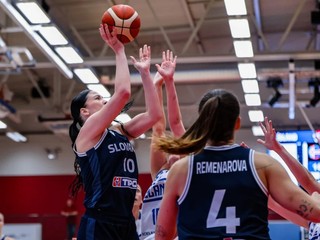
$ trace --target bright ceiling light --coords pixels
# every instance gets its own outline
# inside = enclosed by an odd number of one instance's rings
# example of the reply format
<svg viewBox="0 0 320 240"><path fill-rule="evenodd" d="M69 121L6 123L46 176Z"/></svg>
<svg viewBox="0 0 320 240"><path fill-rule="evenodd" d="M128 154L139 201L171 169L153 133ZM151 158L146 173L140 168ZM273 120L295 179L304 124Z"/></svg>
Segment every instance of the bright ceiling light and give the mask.
<svg viewBox="0 0 320 240"><path fill-rule="evenodd" d="M7 126L4 122L0 121L0 129L6 129L7 127Z"/></svg>
<svg viewBox="0 0 320 240"><path fill-rule="evenodd" d="M73 47L68 46L66 47L56 47L55 50L61 57L66 63L70 64L83 63L83 59L82 58L78 53Z"/></svg>
<svg viewBox="0 0 320 240"><path fill-rule="evenodd" d="M257 77L255 66L254 63L239 63L238 66L239 73L241 78L245 79L250 78L248 79L255 78Z"/></svg>
<svg viewBox="0 0 320 240"><path fill-rule="evenodd" d="M6 135L7 137L16 142L26 142L27 140L27 138L19 133L17 132L7 132Z"/></svg>
<svg viewBox="0 0 320 240"><path fill-rule="evenodd" d="M261 105L261 101L260 96L259 94L245 94L244 97L245 97L245 101L247 106L259 106Z"/></svg>
<svg viewBox="0 0 320 240"><path fill-rule="evenodd" d="M102 96L104 98L109 98L111 95L105 87L101 84L88 84L87 87L89 89L96 92Z"/></svg>
<svg viewBox="0 0 320 240"><path fill-rule="evenodd" d="M241 81L242 86L244 94L245 93L259 93L259 88L258 81L255 79L245 79Z"/></svg>
<svg viewBox="0 0 320 240"><path fill-rule="evenodd" d="M64 45L68 44L68 41L58 29L54 26L42 26L39 28L39 32L43 38L45 38L47 42L51 45L55 46L56 45Z"/></svg>
<svg viewBox="0 0 320 240"><path fill-rule="evenodd" d="M43 24L50 23L51 21L46 14L36 2L31 1L29 2L17 2L16 5L17 7L22 13L29 21L32 24Z"/></svg>
<svg viewBox="0 0 320 240"><path fill-rule="evenodd" d="M91 69L87 68L81 68L83 69L78 68L80 69L74 69L74 72L84 84L92 84L99 83L99 80L96 76Z"/></svg>
<svg viewBox="0 0 320 240"><path fill-rule="evenodd" d="M2 48L6 47L6 45L2 38L0 36L0 48Z"/></svg>
<svg viewBox="0 0 320 240"><path fill-rule="evenodd" d="M138 137L141 139L146 139L146 135L144 133Z"/></svg>
<svg viewBox="0 0 320 240"><path fill-rule="evenodd" d="M116 120L121 121L119 122L125 123L131 120L131 118L128 114L124 113L119 114L116 118Z"/></svg>
<svg viewBox="0 0 320 240"><path fill-rule="evenodd" d="M264 134L260 126L252 126L252 132L254 136L264 136Z"/></svg>
<svg viewBox="0 0 320 240"><path fill-rule="evenodd" d="M245 2L244 0L224 0L225 5L228 16L242 15L246 15L247 13Z"/></svg>
<svg viewBox="0 0 320 240"><path fill-rule="evenodd" d="M251 122L262 122L264 119L264 115L262 111L260 110L249 110L248 112L249 118Z"/></svg>
<svg viewBox="0 0 320 240"><path fill-rule="evenodd" d="M250 40L237 40L233 42L236 56L239 58L252 57L254 56L253 51L252 44Z"/></svg>
<svg viewBox="0 0 320 240"><path fill-rule="evenodd" d="M50 60L54 62L62 73L64 74L66 78L70 79L74 76L73 75L72 71L66 65L49 46L40 35L33 30L33 29L23 16L17 10L17 9L12 6L9 2L4 0L0 0L0 4L8 15L15 21L15 23L22 27L25 31L28 36Z"/></svg>
<svg viewBox="0 0 320 240"><path fill-rule="evenodd" d="M251 36L250 30L249 26L248 21L247 19L229 19L229 25L231 32L232 37L235 38L250 38Z"/></svg>

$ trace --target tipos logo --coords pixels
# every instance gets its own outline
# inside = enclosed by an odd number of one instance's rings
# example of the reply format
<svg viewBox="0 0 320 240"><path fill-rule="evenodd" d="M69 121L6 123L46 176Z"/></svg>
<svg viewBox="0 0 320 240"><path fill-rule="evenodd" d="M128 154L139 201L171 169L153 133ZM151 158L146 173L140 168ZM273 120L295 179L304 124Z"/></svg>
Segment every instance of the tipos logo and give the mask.
<svg viewBox="0 0 320 240"><path fill-rule="evenodd" d="M112 186L118 188L125 188L136 189L137 187L137 179L129 178L125 177L121 177L115 176L113 179L113 181Z"/></svg>

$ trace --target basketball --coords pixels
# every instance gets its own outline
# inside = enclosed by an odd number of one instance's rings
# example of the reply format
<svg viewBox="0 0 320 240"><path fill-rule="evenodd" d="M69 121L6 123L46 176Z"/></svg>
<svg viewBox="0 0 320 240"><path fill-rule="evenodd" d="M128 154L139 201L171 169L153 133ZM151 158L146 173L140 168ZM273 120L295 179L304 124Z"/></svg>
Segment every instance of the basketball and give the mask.
<svg viewBox="0 0 320 240"><path fill-rule="evenodd" d="M114 26L117 30L118 35L117 33L118 38L121 42L125 44L130 42L134 40L137 36L139 32L141 23L140 18L138 14L135 10L135 9L128 5L120 4L111 7L105 11L102 17L102 22L103 24L107 24L109 27L110 33L112 30Z"/></svg>

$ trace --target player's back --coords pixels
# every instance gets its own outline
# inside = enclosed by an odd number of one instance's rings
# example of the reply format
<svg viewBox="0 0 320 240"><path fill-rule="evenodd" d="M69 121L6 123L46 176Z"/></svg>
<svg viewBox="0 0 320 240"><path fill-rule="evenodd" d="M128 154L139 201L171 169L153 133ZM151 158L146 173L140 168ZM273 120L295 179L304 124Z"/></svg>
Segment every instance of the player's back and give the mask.
<svg viewBox="0 0 320 240"><path fill-rule="evenodd" d="M254 166L253 155L254 151L237 145L227 145L216 147L210 146L200 153L189 158L189 171L185 189L178 200L179 205L178 224L178 230L179 240L188 239L221 239L225 238L248 239L270 239L268 232L268 224L267 191L259 178Z"/></svg>

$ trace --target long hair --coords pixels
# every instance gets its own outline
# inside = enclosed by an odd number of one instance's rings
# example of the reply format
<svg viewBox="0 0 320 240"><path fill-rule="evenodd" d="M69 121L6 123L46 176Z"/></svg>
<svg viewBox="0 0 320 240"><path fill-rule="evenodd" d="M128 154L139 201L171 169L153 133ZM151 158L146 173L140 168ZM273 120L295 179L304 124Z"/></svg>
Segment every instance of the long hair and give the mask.
<svg viewBox="0 0 320 240"><path fill-rule="evenodd" d="M71 103L71 114L73 119L73 123L70 125L69 130L69 136L72 142L72 148L73 148L77 137L84 122L80 114L80 109L84 107L87 100L87 97L90 91L90 90L86 89L82 91L78 94L78 95L74 97ZM83 181L81 175L81 169L76 156L74 163L74 170L76 174L76 176L72 183L70 184L69 189L71 197L75 197L79 191L83 186ZM123 113L129 110L133 103L133 99L125 105L121 111L121 113ZM121 122L114 120L117 122L121 125L122 130L129 136L131 136L126 130Z"/></svg>
<svg viewBox="0 0 320 240"><path fill-rule="evenodd" d="M83 121L80 114L80 109L84 107L87 100L87 97L90 91L91 90L86 89L82 91L79 94L73 98L71 104L70 108L71 112L71 115L73 119L73 123L70 125L69 130L69 136L72 142L72 145L74 145L76 139L83 124Z"/></svg>
<svg viewBox="0 0 320 240"><path fill-rule="evenodd" d="M238 100L234 94L222 89L215 89L217 90L212 90L204 95L199 104L199 116L187 131L179 138L175 138L171 136L160 137L156 141L156 146L162 151L173 154L186 154L198 152L203 149L203 148L210 139L212 145L226 143L234 137L234 129L236 121L240 113L240 106Z"/></svg>
<svg viewBox="0 0 320 240"><path fill-rule="evenodd" d="M69 128L69 136L72 142L72 148L73 148L77 137L81 128L83 124L83 121L80 114L80 109L84 107L87 100L88 92L89 94L90 90L86 89L82 91L78 94L78 95L73 98L70 108L73 121ZM76 174L76 176L72 182L69 187L69 190L71 197L75 197L79 191L83 186L83 181L80 173L81 173L80 165L79 164L76 156L74 163L74 170Z"/></svg>

